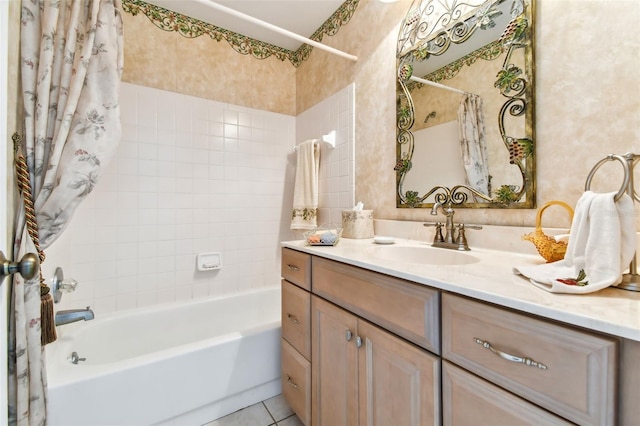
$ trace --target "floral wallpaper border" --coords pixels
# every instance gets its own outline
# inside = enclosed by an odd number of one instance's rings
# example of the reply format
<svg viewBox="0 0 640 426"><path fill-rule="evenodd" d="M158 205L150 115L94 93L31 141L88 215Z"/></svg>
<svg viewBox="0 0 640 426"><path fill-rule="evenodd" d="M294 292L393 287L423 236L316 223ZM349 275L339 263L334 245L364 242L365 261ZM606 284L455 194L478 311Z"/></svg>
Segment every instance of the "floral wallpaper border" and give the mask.
<svg viewBox="0 0 640 426"><path fill-rule="evenodd" d="M165 31L175 31L187 38L194 38L205 34L217 41L226 40L233 49L242 54L250 54L258 59L264 59L273 56L282 61L288 59L294 67L299 67L303 61L308 59L313 48L305 43L298 50L293 51L260 41L190 17L147 3L141 0L122 0L123 10L135 16L142 12L151 22L159 28ZM309 38L315 41L320 42L325 34L332 36L336 34L341 27L349 22L361 0L346 0L322 26Z"/></svg>
<svg viewBox="0 0 640 426"><path fill-rule="evenodd" d="M421 78L437 82L441 82L455 77L463 66L470 66L479 59L488 60L493 60L500 56L506 49L505 45L500 40L496 40L472 52L449 64ZM419 88L423 86L423 84L416 82L410 82L407 86L411 92L415 88Z"/></svg>

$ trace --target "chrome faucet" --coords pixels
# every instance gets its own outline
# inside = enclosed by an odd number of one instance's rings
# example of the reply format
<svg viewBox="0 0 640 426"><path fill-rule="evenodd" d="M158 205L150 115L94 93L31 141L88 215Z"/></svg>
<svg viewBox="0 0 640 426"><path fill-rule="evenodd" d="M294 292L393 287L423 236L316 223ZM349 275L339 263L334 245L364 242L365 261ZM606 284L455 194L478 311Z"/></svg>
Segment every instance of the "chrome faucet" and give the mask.
<svg viewBox="0 0 640 426"><path fill-rule="evenodd" d="M57 326L71 323L83 320L85 321L92 320L96 317L88 305L85 309L77 309L63 310L56 312L55 319L55 325Z"/></svg>
<svg viewBox="0 0 640 426"><path fill-rule="evenodd" d="M440 222L434 223L425 223L424 226L435 226L436 229L432 246L435 247L466 251L470 250L465 233L465 229L482 229L481 225L469 225L461 224L455 225L453 221L453 217L455 213L450 202L445 206L439 202L435 202L431 211L431 215L437 215L440 209L445 217L445 221L444 225ZM442 235L442 231L443 225L445 229L445 236Z"/></svg>

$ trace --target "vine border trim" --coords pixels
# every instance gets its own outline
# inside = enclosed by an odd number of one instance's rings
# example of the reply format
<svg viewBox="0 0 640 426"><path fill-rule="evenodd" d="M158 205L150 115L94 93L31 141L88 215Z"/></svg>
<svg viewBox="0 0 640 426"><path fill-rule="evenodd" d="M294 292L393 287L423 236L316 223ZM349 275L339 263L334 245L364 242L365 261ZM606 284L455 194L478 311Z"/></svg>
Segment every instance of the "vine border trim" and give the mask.
<svg viewBox="0 0 640 426"><path fill-rule="evenodd" d="M298 67L309 58L313 47L305 44L295 51L282 48L208 23L140 0L122 0L123 11L136 17L141 12L156 26L165 31L174 31L187 38L193 38L206 35L219 42L224 39L237 52L245 55L249 54L258 59L264 59L273 56L281 61L289 60L294 67ZM348 23L355 12L360 0L346 0L314 33L309 39L320 42L325 34L332 36L336 34L340 28Z"/></svg>

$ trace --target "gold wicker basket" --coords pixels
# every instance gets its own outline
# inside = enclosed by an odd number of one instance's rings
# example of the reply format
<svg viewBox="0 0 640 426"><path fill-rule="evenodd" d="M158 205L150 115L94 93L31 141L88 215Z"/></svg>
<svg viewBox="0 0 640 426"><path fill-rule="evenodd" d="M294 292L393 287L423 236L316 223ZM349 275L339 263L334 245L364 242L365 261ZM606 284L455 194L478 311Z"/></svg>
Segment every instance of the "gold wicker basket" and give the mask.
<svg viewBox="0 0 640 426"><path fill-rule="evenodd" d="M534 244L539 254L549 263L564 259L567 247L567 243L563 241L557 241L554 237L544 234L541 225L542 215L545 209L553 205L559 205L563 207L569 212L570 218L570 223L573 219L574 210L566 203L561 201L550 201L545 204L538 210L536 220L536 229L532 232L522 236L522 239L530 241Z"/></svg>

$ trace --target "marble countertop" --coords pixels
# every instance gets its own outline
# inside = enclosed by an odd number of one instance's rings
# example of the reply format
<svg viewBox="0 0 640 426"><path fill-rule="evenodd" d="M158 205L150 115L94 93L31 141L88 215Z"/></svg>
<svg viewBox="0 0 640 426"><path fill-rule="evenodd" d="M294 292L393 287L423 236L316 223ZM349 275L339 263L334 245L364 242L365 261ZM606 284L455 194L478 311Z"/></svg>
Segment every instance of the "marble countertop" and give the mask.
<svg viewBox="0 0 640 426"><path fill-rule="evenodd" d="M395 239L395 244L385 245L374 244L373 239L343 239L335 246L310 246L304 241L283 241L282 246L325 258L331 259L432 287L573 325L633 340L640 341L640 293L618 289L612 287L593 293L582 295L550 293L534 286L526 279L511 272L514 266L539 264L544 262L539 256L535 256L480 248L459 254L476 257L475 263L440 265L405 261L399 256L388 253L401 247L419 247L423 249L452 252L443 256L456 256L459 252L451 250L431 248L429 244L413 240Z"/></svg>

